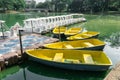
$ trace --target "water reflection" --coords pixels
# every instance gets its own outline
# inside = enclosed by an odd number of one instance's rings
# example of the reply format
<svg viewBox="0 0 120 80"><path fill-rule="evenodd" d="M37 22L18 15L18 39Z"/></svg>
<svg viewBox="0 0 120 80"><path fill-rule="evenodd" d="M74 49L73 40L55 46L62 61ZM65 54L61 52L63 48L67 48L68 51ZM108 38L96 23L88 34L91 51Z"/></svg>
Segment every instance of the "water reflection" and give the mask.
<svg viewBox="0 0 120 80"><path fill-rule="evenodd" d="M62 69L51 67L38 63L31 61L27 62L29 61L26 62L21 65L19 65L21 69L16 73L11 76L6 77L4 80L102 80L104 78L108 71L101 72L89 71L82 71L68 70Z"/></svg>

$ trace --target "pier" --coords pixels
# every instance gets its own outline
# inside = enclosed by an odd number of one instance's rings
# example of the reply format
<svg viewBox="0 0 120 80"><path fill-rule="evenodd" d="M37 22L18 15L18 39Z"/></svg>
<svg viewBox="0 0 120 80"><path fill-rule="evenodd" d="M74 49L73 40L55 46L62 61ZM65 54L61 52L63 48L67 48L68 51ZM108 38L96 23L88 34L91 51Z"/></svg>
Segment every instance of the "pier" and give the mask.
<svg viewBox="0 0 120 80"><path fill-rule="evenodd" d="M33 49L42 48L44 44L50 43L54 42L59 41L58 39L45 36L44 36L37 34L27 34L22 36L23 48L23 54L21 53L19 41L19 37L14 37L9 39L1 40L0 41L1 44L2 42L1 46L2 44L2 49L1 47L0 51L3 51L3 54L0 54L0 70L4 69L5 67L10 66L16 64L18 64L21 60L25 52L24 51L29 49ZM7 51L7 52L5 51L6 49Z"/></svg>
<svg viewBox="0 0 120 80"><path fill-rule="evenodd" d="M118 62L114 68L113 66L113 68L108 74L105 78L104 80L120 80L120 62Z"/></svg>

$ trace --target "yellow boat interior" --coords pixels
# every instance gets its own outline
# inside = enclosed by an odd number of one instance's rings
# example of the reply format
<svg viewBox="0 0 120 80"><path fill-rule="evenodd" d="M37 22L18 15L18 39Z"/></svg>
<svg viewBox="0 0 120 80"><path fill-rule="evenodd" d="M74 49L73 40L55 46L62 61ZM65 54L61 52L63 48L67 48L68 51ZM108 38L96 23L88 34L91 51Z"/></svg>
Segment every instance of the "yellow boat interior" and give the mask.
<svg viewBox="0 0 120 80"><path fill-rule="evenodd" d="M59 27L55 27L53 30L54 35L55 34L60 34L58 33L63 34L67 29L67 27L63 26Z"/></svg>
<svg viewBox="0 0 120 80"><path fill-rule="evenodd" d="M98 35L100 33L98 32L88 31L86 32L80 33L73 36L67 37L68 40L77 39L83 39L87 38Z"/></svg>
<svg viewBox="0 0 120 80"><path fill-rule="evenodd" d="M88 40L83 40L69 41L55 42L56 43L45 44L44 46L48 48L57 48L55 49L59 48L57 49L63 48L61 49L68 48L72 48L70 49L74 48L78 48L76 47L80 48L91 47L97 46L104 45L106 44L104 42L97 39L86 39Z"/></svg>
<svg viewBox="0 0 120 80"><path fill-rule="evenodd" d="M42 49L39 49L35 50L27 50L26 53L31 56L36 58L45 60L49 61L58 62L65 63L80 64L90 64L94 65L92 64L97 65L112 65L112 64L111 60L107 57L105 53L101 51L95 51L79 50L56 50Z"/></svg>
<svg viewBox="0 0 120 80"><path fill-rule="evenodd" d="M74 35L82 31L82 28L80 27L71 27L73 28L69 28L69 29L65 31L65 35Z"/></svg>

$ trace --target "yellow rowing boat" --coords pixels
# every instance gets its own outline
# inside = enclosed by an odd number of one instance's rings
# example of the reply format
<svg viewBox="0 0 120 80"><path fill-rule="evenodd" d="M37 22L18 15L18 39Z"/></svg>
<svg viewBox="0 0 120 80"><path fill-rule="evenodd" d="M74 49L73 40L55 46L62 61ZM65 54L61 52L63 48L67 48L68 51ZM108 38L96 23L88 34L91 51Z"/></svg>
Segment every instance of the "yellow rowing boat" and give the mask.
<svg viewBox="0 0 120 80"><path fill-rule="evenodd" d="M64 36L70 36L80 33L82 30L82 28L78 27L71 27L73 28L68 28L70 29L66 30L64 34L66 35Z"/></svg>
<svg viewBox="0 0 120 80"><path fill-rule="evenodd" d="M64 69L79 70L97 71L101 71L109 69L109 68L112 64L111 60L110 59L104 52L100 51L95 51L79 50L59 50L43 49L34 49L30 50L27 50L26 53L29 57L29 59L36 61L40 63L55 67L64 68Z"/></svg>
<svg viewBox="0 0 120 80"><path fill-rule="evenodd" d="M55 27L53 30L53 34L64 34L64 33L67 29L67 27L62 26L60 27Z"/></svg>
<svg viewBox="0 0 120 80"><path fill-rule="evenodd" d="M93 38L97 38L100 33L98 32L92 31L89 31L81 33L68 37L67 36L67 40L77 40L86 39Z"/></svg>
<svg viewBox="0 0 120 80"><path fill-rule="evenodd" d="M45 48L54 49L75 49L88 50L103 50L103 49L105 45L106 44L102 41L97 39L87 39L83 40L78 40L70 41L66 41L51 43L43 45Z"/></svg>

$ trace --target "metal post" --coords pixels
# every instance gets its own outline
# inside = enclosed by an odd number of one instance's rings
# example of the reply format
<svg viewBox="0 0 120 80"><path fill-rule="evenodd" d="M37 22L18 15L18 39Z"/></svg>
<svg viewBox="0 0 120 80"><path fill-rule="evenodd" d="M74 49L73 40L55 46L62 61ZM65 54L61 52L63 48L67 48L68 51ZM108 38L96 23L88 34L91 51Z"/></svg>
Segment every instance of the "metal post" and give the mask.
<svg viewBox="0 0 120 80"><path fill-rule="evenodd" d="M20 45L21 55L23 58L23 49L22 44L22 40L21 36L22 36L21 32L25 31L23 30L19 30L19 37ZM25 68L23 68L23 72L24 80L26 80L26 77Z"/></svg>
<svg viewBox="0 0 120 80"><path fill-rule="evenodd" d="M19 30L19 39L20 45L21 55L23 58L23 49L22 44L22 40L21 35L22 37L21 32L23 32L23 30Z"/></svg>
<svg viewBox="0 0 120 80"><path fill-rule="evenodd" d="M59 29L59 39L61 42L61 37L60 30L60 26L58 27Z"/></svg>

